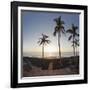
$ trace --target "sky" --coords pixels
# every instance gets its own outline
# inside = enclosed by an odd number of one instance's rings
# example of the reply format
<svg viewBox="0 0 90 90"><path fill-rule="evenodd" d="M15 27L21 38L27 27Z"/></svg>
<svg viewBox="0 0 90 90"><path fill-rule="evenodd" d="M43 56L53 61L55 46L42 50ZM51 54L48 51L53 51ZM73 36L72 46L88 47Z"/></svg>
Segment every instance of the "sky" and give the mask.
<svg viewBox="0 0 90 90"><path fill-rule="evenodd" d="M32 11L28 11L22 10L21 15L21 23L22 27L21 25L22 28L21 29L23 33L22 32L23 42L23 52L40 52L42 51L42 47L37 43L39 39L40 38L42 33L47 35L50 37L47 39L51 40L51 43L45 46L45 52L58 52L57 36L55 36L57 37L53 36L54 29L56 24L54 20L54 19L59 17L60 15L61 17L61 19L65 22L64 26L66 31L67 30L72 27L71 26L73 23L74 25L79 27L79 14L75 13L59 12L48 12ZM64 52L72 52L71 42L69 41L68 40L69 34L64 35L62 34L61 34L61 51ZM79 29L76 31L79 32Z"/></svg>

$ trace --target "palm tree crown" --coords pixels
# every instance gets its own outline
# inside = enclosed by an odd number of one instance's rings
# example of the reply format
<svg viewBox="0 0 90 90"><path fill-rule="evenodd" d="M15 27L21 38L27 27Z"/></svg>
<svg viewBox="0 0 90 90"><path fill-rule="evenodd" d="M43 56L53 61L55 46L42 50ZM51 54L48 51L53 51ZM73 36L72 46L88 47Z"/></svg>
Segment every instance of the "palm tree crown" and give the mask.
<svg viewBox="0 0 90 90"><path fill-rule="evenodd" d="M50 40L46 39L50 36L48 36L44 34L43 33L41 38L39 38L39 42L38 40L39 45L45 44L45 45L50 43Z"/></svg>
<svg viewBox="0 0 90 90"><path fill-rule="evenodd" d="M76 25L75 27L73 23L71 29L69 29L65 32L72 34L70 35L68 40L72 40L70 39L76 36L80 36L79 35L77 32L78 27Z"/></svg>
<svg viewBox="0 0 90 90"><path fill-rule="evenodd" d="M61 16L58 18L54 19L54 20L56 23L55 29L53 34L55 37L57 33L61 33L61 31L64 35L65 34L65 30L63 25L65 24L64 21L61 20ZM61 34L60 35L61 37Z"/></svg>
<svg viewBox="0 0 90 90"><path fill-rule="evenodd" d="M40 46L41 44L42 46L42 56L44 59L44 45L51 43L49 42L51 41L46 38L50 37L44 34L43 33L41 39L40 37L38 42Z"/></svg>
<svg viewBox="0 0 90 90"><path fill-rule="evenodd" d="M77 33L77 31L78 27L73 24L72 23L72 27L66 31L66 32L70 34L69 38L68 39L68 40L73 40L71 41L72 43L72 44L74 52L74 57L75 55L75 46L79 44L78 43L76 37L80 35Z"/></svg>

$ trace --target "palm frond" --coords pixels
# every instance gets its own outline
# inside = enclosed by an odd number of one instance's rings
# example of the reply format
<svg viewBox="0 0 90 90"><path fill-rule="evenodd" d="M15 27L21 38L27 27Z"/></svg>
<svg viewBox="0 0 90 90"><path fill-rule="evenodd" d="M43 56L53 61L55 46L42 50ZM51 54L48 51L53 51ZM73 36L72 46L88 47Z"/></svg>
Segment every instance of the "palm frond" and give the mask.
<svg viewBox="0 0 90 90"><path fill-rule="evenodd" d="M75 42L75 45L78 46L79 46L79 43Z"/></svg>
<svg viewBox="0 0 90 90"><path fill-rule="evenodd" d="M45 44L44 45L47 43L50 43L50 40L47 40L48 37L50 37L44 34L42 34L42 38L39 38L39 41L36 43L39 43L39 45Z"/></svg>
<svg viewBox="0 0 90 90"><path fill-rule="evenodd" d="M61 31L64 35L66 32L64 26L61 26Z"/></svg>
<svg viewBox="0 0 90 90"><path fill-rule="evenodd" d="M56 26L55 29L56 33L59 29L59 26Z"/></svg>
<svg viewBox="0 0 90 90"><path fill-rule="evenodd" d="M55 32L54 30L53 35L56 36L56 31Z"/></svg>
<svg viewBox="0 0 90 90"><path fill-rule="evenodd" d="M57 22L57 18L55 18L54 21Z"/></svg>
<svg viewBox="0 0 90 90"><path fill-rule="evenodd" d="M69 40L71 40L72 36L71 34L68 39Z"/></svg>
<svg viewBox="0 0 90 90"><path fill-rule="evenodd" d="M46 40L47 43L49 44L51 41L50 40Z"/></svg>
<svg viewBox="0 0 90 90"><path fill-rule="evenodd" d="M62 34L66 35L66 34L65 30L62 30Z"/></svg>
<svg viewBox="0 0 90 90"><path fill-rule="evenodd" d="M36 43L40 43L40 39L39 41Z"/></svg>
<svg viewBox="0 0 90 90"><path fill-rule="evenodd" d="M65 24L65 22L63 21L61 21L61 24Z"/></svg>
<svg viewBox="0 0 90 90"><path fill-rule="evenodd" d="M39 45L42 45L43 43L43 41L41 41Z"/></svg>
<svg viewBox="0 0 90 90"><path fill-rule="evenodd" d="M79 37L79 34L77 33L74 34Z"/></svg>
<svg viewBox="0 0 90 90"><path fill-rule="evenodd" d="M58 26L56 26L54 31L53 35L56 36L56 34L58 31Z"/></svg>
<svg viewBox="0 0 90 90"><path fill-rule="evenodd" d="M42 34L43 38L47 38L50 37L44 34Z"/></svg>
<svg viewBox="0 0 90 90"><path fill-rule="evenodd" d="M72 41L74 47L75 46L79 46L79 42L75 40L76 41Z"/></svg>
<svg viewBox="0 0 90 90"><path fill-rule="evenodd" d="M55 19L54 20L58 26L58 19L57 18Z"/></svg>
<svg viewBox="0 0 90 90"><path fill-rule="evenodd" d="M70 45L73 47L74 45L75 44Z"/></svg>
<svg viewBox="0 0 90 90"><path fill-rule="evenodd" d="M64 26L63 25L59 27L62 29L65 30Z"/></svg>
<svg viewBox="0 0 90 90"><path fill-rule="evenodd" d="M71 29L69 29L65 32L73 34L73 30Z"/></svg>
<svg viewBox="0 0 90 90"><path fill-rule="evenodd" d="M76 42L79 42L79 39L75 39Z"/></svg>
<svg viewBox="0 0 90 90"><path fill-rule="evenodd" d="M79 28L76 26L74 26L74 29L77 30Z"/></svg>
<svg viewBox="0 0 90 90"><path fill-rule="evenodd" d="M75 42L74 42L78 47L79 45L79 40L75 39Z"/></svg>

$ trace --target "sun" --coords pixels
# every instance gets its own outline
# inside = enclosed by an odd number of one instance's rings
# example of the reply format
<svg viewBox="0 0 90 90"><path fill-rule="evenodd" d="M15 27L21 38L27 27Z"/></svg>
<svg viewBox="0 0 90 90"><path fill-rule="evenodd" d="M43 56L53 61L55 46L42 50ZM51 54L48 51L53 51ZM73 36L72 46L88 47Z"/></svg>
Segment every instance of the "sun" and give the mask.
<svg viewBox="0 0 90 90"><path fill-rule="evenodd" d="M56 52L57 52L57 48L53 45L49 45L45 47L45 52L51 53Z"/></svg>

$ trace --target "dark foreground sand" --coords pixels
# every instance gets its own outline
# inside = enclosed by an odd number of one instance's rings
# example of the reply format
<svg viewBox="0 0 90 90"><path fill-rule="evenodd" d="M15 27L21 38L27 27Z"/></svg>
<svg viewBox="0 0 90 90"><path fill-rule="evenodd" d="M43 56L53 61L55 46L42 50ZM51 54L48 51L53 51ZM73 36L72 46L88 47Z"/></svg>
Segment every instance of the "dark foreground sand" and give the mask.
<svg viewBox="0 0 90 90"><path fill-rule="evenodd" d="M45 58L46 59L39 58L25 57L23 57L23 68L22 73L23 77L27 77L38 76L42 76L57 75L68 75L75 74L79 74L79 56L75 56L77 57L70 57L58 59L54 58L49 59Z"/></svg>

